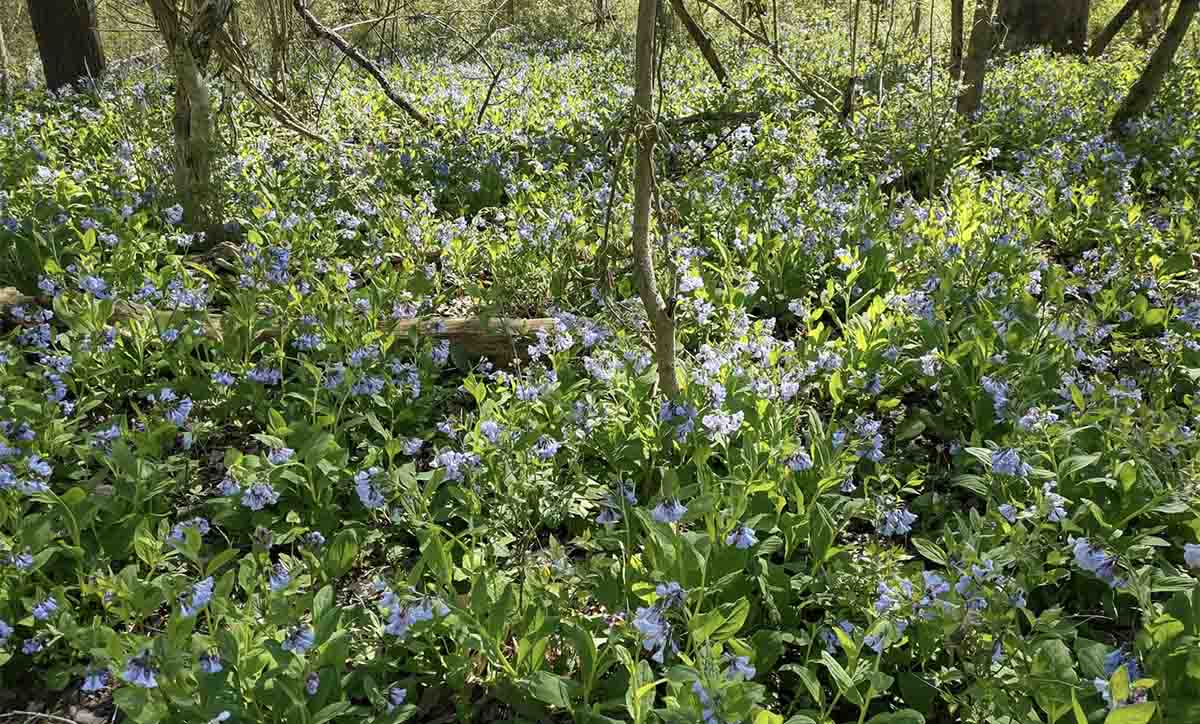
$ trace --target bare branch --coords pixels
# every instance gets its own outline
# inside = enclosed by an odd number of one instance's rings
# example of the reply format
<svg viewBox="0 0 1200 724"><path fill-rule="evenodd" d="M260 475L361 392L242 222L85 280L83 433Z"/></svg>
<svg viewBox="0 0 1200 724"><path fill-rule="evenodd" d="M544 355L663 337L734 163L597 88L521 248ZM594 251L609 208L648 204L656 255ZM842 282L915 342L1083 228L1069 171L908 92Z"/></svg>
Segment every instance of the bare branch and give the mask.
<svg viewBox="0 0 1200 724"><path fill-rule="evenodd" d="M407 99L393 88L379 67L348 43L339 35L323 25L305 6L304 0L294 0L294 6L311 30L334 45L345 55L369 73L377 82L387 97L421 125L429 129L434 125L431 119L419 110Z"/></svg>

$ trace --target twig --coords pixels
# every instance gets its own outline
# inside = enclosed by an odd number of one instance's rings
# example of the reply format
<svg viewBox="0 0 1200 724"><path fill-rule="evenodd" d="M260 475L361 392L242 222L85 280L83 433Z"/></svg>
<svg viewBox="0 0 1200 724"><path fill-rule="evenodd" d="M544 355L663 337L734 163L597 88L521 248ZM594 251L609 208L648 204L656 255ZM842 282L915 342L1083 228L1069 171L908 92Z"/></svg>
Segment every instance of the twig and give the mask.
<svg viewBox="0 0 1200 724"><path fill-rule="evenodd" d="M314 33L332 43L344 54L369 73L377 82L387 97L423 127L430 128L434 125L431 119L419 110L407 99L394 89L379 67L346 42L343 38L323 25L307 8L303 0L294 0L294 6L305 22Z"/></svg>

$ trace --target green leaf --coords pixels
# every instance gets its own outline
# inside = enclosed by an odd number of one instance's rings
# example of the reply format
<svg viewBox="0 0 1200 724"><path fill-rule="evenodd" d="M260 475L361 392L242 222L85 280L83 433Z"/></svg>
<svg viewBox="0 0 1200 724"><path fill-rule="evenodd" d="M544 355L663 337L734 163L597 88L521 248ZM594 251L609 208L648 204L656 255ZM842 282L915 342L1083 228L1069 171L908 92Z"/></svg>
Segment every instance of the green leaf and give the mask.
<svg viewBox="0 0 1200 724"><path fill-rule="evenodd" d="M821 654L822 662L830 673L842 695L848 700L857 705L862 705L862 698L856 687L855 682L837 660L832 657L828 652L823 650Z"/></svg>
<svg viewBox="0 0 1200 724"><path fill-rule="evenodd" d="M555 707L564 708L570 708L573 689L578 689L578 683L546 671L539 671L532 675L527 682L526 686L532 696L539 701Z"/></svg>
<svg viewBox="0 0 1200 724"><path fill-rule="evenodd" d="M713 632L712 638L717 641L723 641L731 638L739 632L745 623L750 609L749 599L743 597L733 604L732 609L725 615L723 623Z"/></svg>
<svg viewBox="0 0 1200 724"><path fill-rule="evenodd" d="M943 566L947 566L947 555L937 544L927 539L921 538L913 538L912 543L919 553L929 560Z"/></svg>
<svg viewBox="0 0 1200 724"><path fill-rule="evenodd" d="M836 535L836 525L832 516L822 504L817 503L813 505L809 527L809 544L812 552L815 566L823 563L826 559Z"/></svg>
<svg viewBox="0 0 1200 724"><path fill-rule="evenodd" d="M1156 709L1156 704L1151 702L1122 706L1110 712L1104 721L1104 724L1147 724L1151 719Z"/></svg>
<svg viewBox="0 0 1200 724"><path fill-rule="evenodd" d="M688 622L689 628L696 640L700 642L707 641L712 634L725 622L725 617L716 609L692 616Z"/></svg>

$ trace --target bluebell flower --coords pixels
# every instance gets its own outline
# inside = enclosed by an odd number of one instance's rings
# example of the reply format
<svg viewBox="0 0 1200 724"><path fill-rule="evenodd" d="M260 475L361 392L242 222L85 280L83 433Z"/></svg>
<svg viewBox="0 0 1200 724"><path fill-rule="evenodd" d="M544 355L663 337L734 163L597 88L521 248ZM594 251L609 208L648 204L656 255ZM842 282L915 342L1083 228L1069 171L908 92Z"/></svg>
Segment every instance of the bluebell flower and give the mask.
<svg viewBox="0 0 1200 724"><path fill-rule="evenodd" d="M998 511L1002 517L1010 523L1015 523L1017 510L1016 512L1016 507L1011 504L1006 503L999 506Z"/></svg>
<svg viewBox="0 0 1200 724"><path fill-rule="evenodd" d="M199 657L198 664L199 669L204 673L213 674L223 671L223 668L219 654L216 651L211 653L203 654Z"/></svg>
<svg viewBox="0 0 1200 724"><path fill-rule="evenodd" d="M390 713L405 702L407 692L405 688L393 687L389 689L388 695L387 710Z"/></svg>
<svg viewBox="0 0 1200 724"><path fill-rule="evenodd" d="M167 420L178 427L183 427L186 423L194 404L190 398L183 398L174 406L166 410L165 415Z"/></svg>
<svg viewBox="0 0 1200 724"><path fill-rule="evenodd" d="M323 344L323 340L319 334L310 332L299 335L292 340L291 345L294 349L302 351L310 351L319 349Z"/></svg>
<svg viewBox="0 0 1200 724"><path fill-rule="evenodd" d="M503 427L494 421L490 420L486 420L480 423L480 432L489 442L493 444L497 443L503 431Z"/></svg>
<svg viewBox="0 0 1200 724"><path fill-rule="evenodd" d="M89 275L80 278L79 283L80 290L89 294L96 299L103 300L112 299L112 295L109 290L107 282L98 277Z"/></svg>
<svg viewBox="0 0 1200 724"><path fill-rule="evenodd" d="M110 676L108 669L91 670L87 673L81 686L81 691L91 693L99 691L105 688L108 684Z"/></svg>
<svg viewBox="0 0 1200 724"><path fill-rule="evenodd" d="M13 627L1 618L0 621L0 645L2 645L10 638L14 631Z"/></svg>
<svg viewBox="0 0 1200 724"><path fill-rule="evenodd" d="M1011 448L994 450L991 457L992 470L993 474L1015 477L1024 477L1032 471L1031 466L1022 462L1016 450Z"/></svg>
<svg viewBox="0 0 1200 724"><path fill-rule="evenodd" d="M354 477L355 489L358 496L363 505L370 509L379 509L385 507L387 501L373 482L383 471L377 467L372 467L367 470L357 472Z"/></svg>
<svg viewBox="0 0 1200 724"><path fill-rule="evenodd" d="M168 541L178 544L184 542L187 529L194 529L201 537L208 534L211 528L208 520L202 517L197 517L178 523L173 527L171 532L168 537Z"/></svg>
<svg viewBox="0 0 1200 724"><path fill-rule="evenodd" d="M799 451L788 459L786 464L789 469L794 472L801 472L809 470L813 467L813 461L807 452L803 451Z"/></svg>
<svg viewBox="0 0 1200 724"><path fill-rule="evenodd" d="M534 453L542 460L548 460L554 457L563 443L544 435L538 439L533 448Z"/></svg>
<svg viewBox="0 0 1200 724"><path fill-rule="evenodd" d="M406 455L411 457L416 455L420 452L424 445L424 441L420 438L414 437L403 440L402 448L402 452Z"/></svg>
<svg viewBox="0 0 1200 724"><path fill-rule="evenodd" d="M981 384L984 389L992 398L994 410L997 416L1001 416L1004 412L1009 401L1008 395L1009 391L1008 385L1002 381L994 379L988 376L984 376L981 381Z"/></svg>
<svg viewBox="0 0 1200 724"><path fill-rule="evenodd" d="M602 525L612 525L618 523L622 518L621 512L618 509L604 505L595 519L595 523Z"/></svg>
<svg viewBox="0 0 1200 724"><path fill-rule="evenodd" d="M34 561L30 548L26 548L23 552L15 554L9 554L6 559L6 563L14 567L19 571L27 571L32 568Z"/></svg>
<svg viewBox="0 0 1200 724"><path fill-rule="evenodd" d="M306 678L305 685L306 693L310 696L315 696L319 690L320 684L320 676L315 672L310 672Z"/></svg>
<svg viewBox="0 0 1200 724"><path fill-rule="evenodd" d="M445 450L438 454L432 461L433 467L444 469L446 480L459 482L463 480L466 472L480 465L480 460L478 456L472 453L465 453L452 450ZM453 429L447 434L453 434Z"/></svg>
<svg viewBox="0 0 1200 724"><path fill-rule="evenodd" d="M281 561L275 563L270 570L269 575L269 586L271 591L278 592L285 590L291 584L291 575L287 568Z"/></svg>
<svg viewBox="0 0 1200 724"><path fill-rule="evenodd" d="M229 387L236 384L236 379L233 375L226 371L217 371L212 374L211 379L214 384L224 387Z"/></svg>
<svg viewBox="0 0 1200 724"><path fill-rule="evenodd" d="M21 650L23 654L31 656L44 650L46 641L44 635L40 634L24 641Z"/></svg>
<svg viewBox="0 0 1200 724"><path fill-rule="evenodd" d="M901 501L889 497L880 499L881 517L877 525L878 533L885 536L903 536L911 532L912 524L917 520L917 516L906 509Z"/></svg>
<svg viewBox="0 0 1200 724"><path fill-rule="evenodd" d="M140 656L130 659L123 673L123 677L126 682L139 687L150 689L158 686L156 678L158 672L150 663L149 652L145 651Z"/></svg>
<svg viewBox="0 0 1200 724"><path fill-rule="evenodd" d="M36 620L43 621L49 619L58 608L58 604L54 596L50 596L39 603L35 605L32 611L33 616Z"/></svg>
<svg viewBox="0 0 1200 724"><path fill-rule="evenodd" d="M882 653L882 652L885 647L885 642L883 636L876 634L868 635L864 638L864 644L873 650L878 654Z"/></svg>
<svg viewBox="0 0 1200 724"><path fill-rule="evenodd" d="M280 370L273 368L260 366L251 370L246 376L252 381L267 386L275 385L280 383L282 379L282 374Z"/></svg>
<svg viewBox="0 0 1200 724"><path fill-rule="evenodd" d="M898 603L895 597L895 593L886 583L880 582L877 587L877 592L879 596L875 602L874 607L877 614L882 615L886 613Z"/></svg>
<svg viewBox="0 0 1200 724"><path fill-rule="evenodd" d="M1200 544L1184 544L1184 558L1186 565L1192 568L1200 568Z"/></svg>
<svg viewBox="0 0 1200 724"><path fill-rule="evenodd" d="M737 432L744 420L744 413L740 411L731 414L721 413L714 413L706 415L702 418L703 425L711 432L718 435L731 436Z"/></svg>
<svg viewBox="0 0 1200 724"><path fill-rule="evenodd" d="M676 523L686 514L687 510L686 506L682 505L678 499L670 499L659 503L651 512L652 519L657 522L671 524Z"/></svg>
<svg viewBox="0 0 1200 724"><path fill-rule="evenodd" d="M755 545L758 541L753 530L747 526L743 525L738 525L726 538L726 544L731 545L739 549L748 549Z"/></svg>
<svg viewBox="0 0 1200 724"><path fill-rule="evenodd" d="M726 678L730 680L736 680L740 678L746 680L750 680L754 678L756 674L756 668L750 664L750 658L746 656L737 656L726 654L726 660L730 666L726 673Z"/></svg>
<svg viewBox="0 0 1200 724"><path fill-rule="evenodd" d="M286 637L281 646L284 651L289 651L298 654L303 654L315 645L315 634L312 628L307 625L296 625Z"/></svg>
<svg viewBox="0 0 1200 724"><path fill-rule="evenodd" d="M258 511L269 505L275 504L279 500L279 495L269 483L261 482L257 482L246 489L241 498L241 504L253 511Z"/></svg>
<svg viewBox="0 0 1200 724"><path fill-rule="evenodd" d="M268 461L274 465L281 465L287 462L294 456L294 449L283 447L285 448L279 448L271 449L268 455Z"/></svg>
<svg viewBox="0 0 1200 724"><path fill-rule="evenodd" d="M184 211L182 206L178 204L163 210L163 214L164 218L168 224L175 226L179 225L183 222Z"/></svg>
<svg viewBox="0 0 1200 724"><path fill-rule="evenodd" d="M936 377L940 371L942 363L937 352L933 351L921 357L920 362L923 374L930 377Z"/></svg>
<svg viewBox="0 0 1200 724"><path fill-rule="evenodd" d="M661 610L655 606L649 607L638 607L632 624L642 637L642 647L648 652L653 652L651 658L658 663L663 663L668 647L674 650L674 644L671 638L671 625L663 617Z"/></svg>
<svg viewBox="0 0 1200 724"><path fill-rule="evenodd" d="M181 615L186 618L194 616L210 602L213 595L215 582L213 577L209 576L193 585L190 597L186 596L180 599Z"/></svg>
<svg viewBox="0 0 1200 724"><path fill-rule="evenodd" d="M1050 522L1060 522L1064 520L1069 516L1065 507L1066 499L1055 491L1056 483L1053 481L1049 481L1043 484L1043 496L1048 509L1047 518Z"/></svg>
<svg viewBox="0 0 1200 724"><path fill-rule="evenodd" d="M435 365L439 366L443 366L449 361L450 349L448 340L442 340L431 349L431 358Z"/></svg>
<svg viewBox="0 0 1200 724"><path fill-rule="evenodd" d="M687 597L687 593L678 582L673 581L663 584L658 584L654 590L659 599L656 604L662 608L678 607L682 607Z"/></svg>
<svg viewBox="0 0 1200 724"><path fill-rule="evenodd" d="M1115 577L1116 565L1116 557L1108 554L1101 548L1094 547L1086 537L1073 540L1073 551L1076 564L1082 569L1093 573L1103 580L1112 588L1118 588L1124 586L1124 581Z"/></svg>
<svg viewBox="0 0 1200 724"><path fill-rule="evenodd" d="M52 474L53 470L51 466L43 460L38 455L31 455L26 462L27 469L31 474L41 478L49 478Z"/></svg>
<svg viewBox="0 0 1200 724"><path fill-rule="evenodd" d="M178 329L172 328L164 329L160 334L160 339L166 343L171 343L177 340L180 333Z"/></svg>
<svg viewBox="0 0 1200 724"><path fill-rule="evenodd" d="M300 539L301 545L312 548L319 548L325 545L327 539L318 531L311 531L304 534Z"/></svg>

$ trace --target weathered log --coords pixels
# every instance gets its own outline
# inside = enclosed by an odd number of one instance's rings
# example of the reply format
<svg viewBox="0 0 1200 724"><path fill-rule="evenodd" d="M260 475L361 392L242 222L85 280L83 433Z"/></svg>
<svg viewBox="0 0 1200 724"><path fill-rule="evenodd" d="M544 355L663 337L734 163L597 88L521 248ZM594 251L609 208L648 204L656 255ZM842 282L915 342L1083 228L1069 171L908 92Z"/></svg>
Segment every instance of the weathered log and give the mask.
<svg viewBox="0 0 1200 724"><path fill-rule="evenodd" d="M539 331L552 331L557 321L552 318L436 318L388 320L380 324L381 331L407 336L414 332L419 336L448 340L452 349L458 350L470 359L486 358L500 367L509 366L514 360L527 358L528 348ZM154 309L146 305L122 301L115 304L111 321L118 324L132 320L145 320L155 316L163 327L179 322L179 312ZM46 300L26 295L13 288L0 288L0 318L8 319L11 308L23 305L42 306ZM224 325L221 314L206 313L202 321L202 335L217 342L222 338ZM258 333L259 341L279 335L279 329L267 327Z"/></svg>

